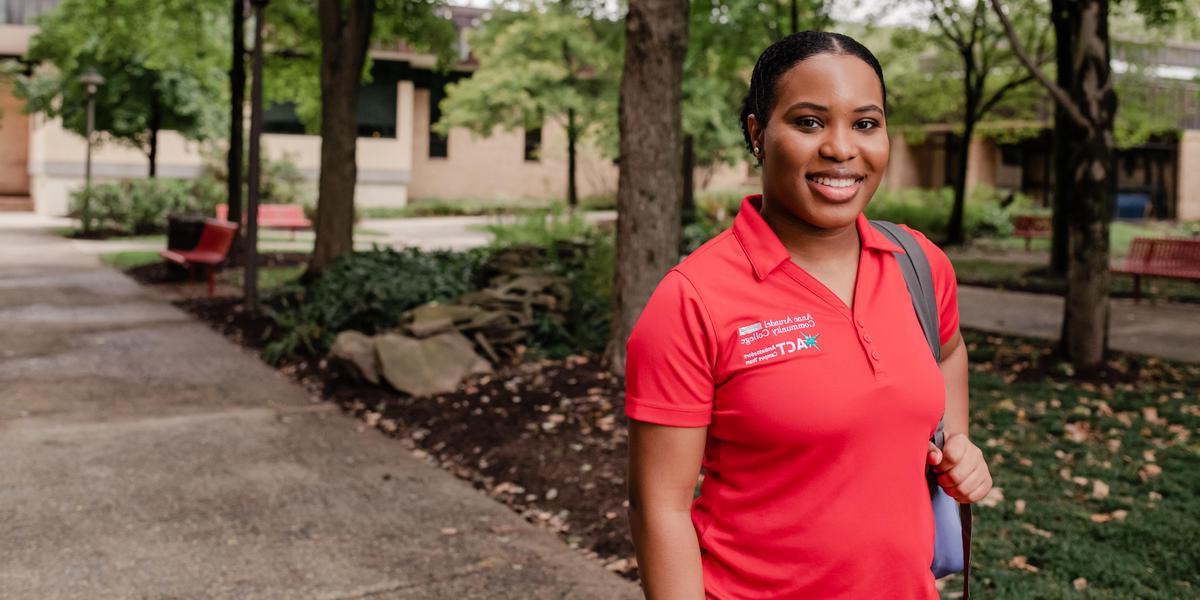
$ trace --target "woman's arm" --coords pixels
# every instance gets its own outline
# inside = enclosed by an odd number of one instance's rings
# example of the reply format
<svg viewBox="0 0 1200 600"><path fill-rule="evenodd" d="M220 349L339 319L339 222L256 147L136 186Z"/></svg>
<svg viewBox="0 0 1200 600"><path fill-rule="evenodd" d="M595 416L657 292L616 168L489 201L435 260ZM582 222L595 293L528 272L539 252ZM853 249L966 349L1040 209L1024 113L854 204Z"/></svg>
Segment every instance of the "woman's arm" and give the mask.
<svg viewBox="0 0 1200 600"><path fill-rule="evenodd" d="M705 598L698 541L690 513L707 435L707 427L669 427L630 419L629 443L629 517L643 587L648 600L681 599L695 600Z"/></svg>
<svg viewBox="0 0 1200 600"><path fill-rule="evenodd" d="M945 436L943 448L940 452L931 444L929 461L941 475L937 479L947 493L961 503L974 503L984 498L992 489L992 478L986 461L980 448L969 440L969 400L967 350L960 331L956 331L951 340L942 346L940 368L943 375L946 397L944 430Z"/></svg>

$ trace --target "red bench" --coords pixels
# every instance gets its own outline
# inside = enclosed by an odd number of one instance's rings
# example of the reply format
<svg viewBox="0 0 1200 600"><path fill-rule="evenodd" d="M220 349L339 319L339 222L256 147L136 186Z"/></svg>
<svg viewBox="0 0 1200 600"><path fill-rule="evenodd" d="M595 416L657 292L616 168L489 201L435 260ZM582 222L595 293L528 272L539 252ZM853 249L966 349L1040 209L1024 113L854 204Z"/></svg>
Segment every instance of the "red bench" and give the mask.
<svg viewBox="0 0 1200 600"><path fill-rule="evenodd" d="M164 250L159 252L160 256L169 261L187 267L190 275L196 265L204 265L207 273L208 289L208 296L213 298L215 286L215 271L217 266L226 259L237 229L237 225L224 220L207 219L205 223L200 239L196 247L191 250Z"/></svg>
<svg viewBox="0 0 1200 600"><path fill-rule="evenodd" d="M294 240L296 230L312 228L312 222L305 216L303 206L295 204L263 204L258 207L257 223L260 227L289 230ZM228 221L228 204L218 204L216 208L216 215L219 220ZM246 214L242 215L242 225L246 225Z"/></svg>
<svg viewBox="0 0 1200 600"><path fill-rule="evenodd" d="M1135 238L1124 261L1112 267L1113 273L1133 275L1134 281L1134 292L1135 302L1141 299L1141 276L1149 276L1182 279L1200 280L1200 239L1176 238Z"/></svg>
<svg viewBox="0 0 1200 600"><path fill-rule="evenodd" d="M1031 249L1031 239L1035 237L1040 238L1051 238L1051 217L1048 215L1014 215L1013 219L1014 231L1014 235L1025 238L1025 249L1028 253Z"/></svg>

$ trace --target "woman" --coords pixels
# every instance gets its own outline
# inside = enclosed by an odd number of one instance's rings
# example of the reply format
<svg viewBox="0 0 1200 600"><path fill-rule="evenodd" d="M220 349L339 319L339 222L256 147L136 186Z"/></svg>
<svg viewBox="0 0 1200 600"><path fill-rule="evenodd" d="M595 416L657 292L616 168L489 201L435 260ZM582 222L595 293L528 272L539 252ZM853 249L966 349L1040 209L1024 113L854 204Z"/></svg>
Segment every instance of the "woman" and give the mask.
<svg viewBox="0 0 1200 600"><path fill-rule="evenodd" d="M900 249L870 226L863 214L887 166L886 95L880 64L866 48L847 36L803 31L766 48L755 68L741 117L747 144L762 167L762 194L746 197L733 226L698 249L665 276L646 306L628 342L626 412L630 420L630 517L644 587L648 598L938 598L931 571L934 531L924 467L933 464L943 488L961 503L977 502L991 490L991 478L981 450L968 439L967 354L959 331L955 279L949 260L935 245L914 232L931 262L939 312L941 364L932 359L894 255ZM946 441L942 451L928 442L944 412ZM697 500L692 497L700 466L706 471Z"/></svg>

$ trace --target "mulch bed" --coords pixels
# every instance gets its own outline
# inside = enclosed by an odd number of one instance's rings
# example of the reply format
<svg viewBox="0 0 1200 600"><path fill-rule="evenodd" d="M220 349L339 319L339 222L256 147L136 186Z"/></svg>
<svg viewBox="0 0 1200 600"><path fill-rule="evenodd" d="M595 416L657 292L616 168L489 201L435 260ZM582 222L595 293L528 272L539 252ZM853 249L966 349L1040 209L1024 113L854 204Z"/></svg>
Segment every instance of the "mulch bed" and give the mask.
<svg viewBox="0 0 1200 600"><path fill-rule="evenodd" d="M187 281L187 269L164 260L152 263L127 269L125 273L140 283L148 285L170 284L181 283ZM311 254L302 252L269 252L260 254L258 264L260 268L292 266L307 264ZM195 280L201 280L204 276L204 268L196 268L194 274Z"/></svg>
<svg viewBox="0 0 1200 600"><path fill-rule="evenodd" d="M389 436L397 439L417 457L444 468L523 516L529 521L557 533L569 545L602 561L610 570L636 581L637 569L625 514L627 505L625 484L627 429L623 415L623 382L601 366L598 357L575 356L562 360L532 360L498 369L494 374L470 378L455 393L431 397L412 397L353 379L322 360L296 361L279 366L282 372ZM245 313L238 298L196 298L175 302L241 346L258 350L274 336L270 319Z"/></svg>

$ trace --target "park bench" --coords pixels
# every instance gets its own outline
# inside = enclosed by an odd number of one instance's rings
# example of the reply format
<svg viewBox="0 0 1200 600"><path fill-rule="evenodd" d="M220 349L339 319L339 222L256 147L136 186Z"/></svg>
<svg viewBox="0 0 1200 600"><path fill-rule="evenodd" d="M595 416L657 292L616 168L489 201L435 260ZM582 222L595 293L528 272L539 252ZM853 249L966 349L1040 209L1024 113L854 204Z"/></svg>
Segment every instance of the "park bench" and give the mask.
<svg viewBox="0 0 1200 600"><path fill-rule="evenodd" d="M1031 251L1031 242L1032 238L1051 238L1051 217L1048 215L1014 215L1013 219L1014 231L1014 235L1025 239L1025 249L1027 252Z"/></svg>
<svg viewBox="0 0 1200 600"><path fill-rule="evenodd" d="M258 207L257 225L264 228L285 229L289 230L294 240L296 230L303 229L312 229L312 222L305 216L303 206L296 204L263 204ZM219 204L216 208L217 219L228 221L228 204ZM241 225L245 225L245 215L243 214Z"/></svg>
<svg viewBox="0 0 1200 600"><path fill-rule="evenodd" d="M1174 238L1138 238L1133 240L1128 254L1122 262L1112 267L1113 273L1133 275L1134 281L1134 291L1135 303L1141 299L1141 277L1146 276L1200 280L1200 239Z"/></svg>
<svg viewBox="0 0 1200 600"><path fill-rule="evenodd" d="M210 298L214 296L216 267L226 259L237 229L237 225L223 220L210 219L205 222L198 244L192 250L162 250L158 254L166 260L187 267L189 274L189 279L196 265L205 265L208 287L208 294Z"/></svg>

